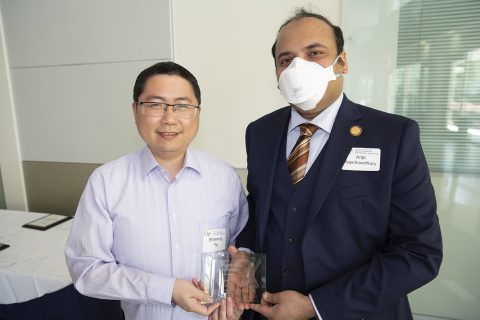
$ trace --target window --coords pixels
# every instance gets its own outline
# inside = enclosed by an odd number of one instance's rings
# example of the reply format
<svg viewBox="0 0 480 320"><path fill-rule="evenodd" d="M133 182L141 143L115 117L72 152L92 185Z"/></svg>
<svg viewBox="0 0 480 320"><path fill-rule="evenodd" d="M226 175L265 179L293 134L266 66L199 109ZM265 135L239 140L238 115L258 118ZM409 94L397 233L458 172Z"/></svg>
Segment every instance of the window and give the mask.
<svg viewBox="0 0 480 320"><path fill-rule="evenodd" d="M480 167L480 1L470 0L447 1L431 0L413 0L402 3L399 16L395 102L394 113L404 115L417 121L420 127L422 145L431 172L480 173Z"/></svg>

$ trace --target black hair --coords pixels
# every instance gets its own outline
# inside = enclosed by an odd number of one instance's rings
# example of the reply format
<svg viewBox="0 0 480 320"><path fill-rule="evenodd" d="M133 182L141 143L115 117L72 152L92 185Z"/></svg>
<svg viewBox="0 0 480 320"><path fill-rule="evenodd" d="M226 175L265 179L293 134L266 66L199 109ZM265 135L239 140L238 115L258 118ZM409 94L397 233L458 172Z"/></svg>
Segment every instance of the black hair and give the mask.
<svg viewBox="0 0 480 320"><path fill-rule="evenodd" d="M196 79L188 70L180 65L170 61L167 62L161 62L154 65L142 71L138 76L135 82L133 90L133 98L135 102L138 102L138 98L143 92L145 84L150 77L163 74L180 76L186 80L190 83L193 89L193 90L199 106L201 102L201 93L200 88Z"/></svg>
<svg viewBox="0 0 480 320"><path fill-rule="evenodd" d="M337 26L332 24L329 19L322 15L313 12L308 10L303 7L300 7L295 10L292 16L285 21L280 27L277 33L277 36L271 50L275 62L276 64L276 58L275 54L278 37L282 29L287 25L292 22L297 21L304 18L315 18L325 22L333 29L333 31L336 43L337 51L337 55L343 52L344 42L343 34L341 28Z"/></svg>

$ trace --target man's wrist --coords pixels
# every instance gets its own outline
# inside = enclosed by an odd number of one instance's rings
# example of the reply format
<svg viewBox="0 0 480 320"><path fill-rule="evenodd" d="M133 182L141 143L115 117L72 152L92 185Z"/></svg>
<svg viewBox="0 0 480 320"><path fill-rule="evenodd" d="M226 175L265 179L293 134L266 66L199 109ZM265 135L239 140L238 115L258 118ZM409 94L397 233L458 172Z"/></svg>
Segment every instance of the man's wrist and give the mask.
<svg viewBox="0 0 480 320"><path fill-rule="evenodd" d="M316 307L315 303L312 296L311 295L310 293L308 296L308 297L313 307L315 314L314 316L310 317L311 318L315 317L320 320L322 320L322 318Z"/></svg>

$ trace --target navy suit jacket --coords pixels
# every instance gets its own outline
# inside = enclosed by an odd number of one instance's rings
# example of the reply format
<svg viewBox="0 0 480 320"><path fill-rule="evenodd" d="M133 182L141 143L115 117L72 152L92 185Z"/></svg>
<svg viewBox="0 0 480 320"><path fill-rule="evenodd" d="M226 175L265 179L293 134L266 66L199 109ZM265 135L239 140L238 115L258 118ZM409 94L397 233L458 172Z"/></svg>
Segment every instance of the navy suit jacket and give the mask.
<svg viewBox="0 0 480 320"><path fill-rule="evenodd" d="M324 320L357 319L413 319L406 294L433 280L438 273L442 258L442 241L436 209L436 201L426 161L420 144L418 123L410 119L386 113L353 103L344 97L329 138L322 151L321 165L317 181L312 187L315 191L301 246L307 292L311 294L318 311ZM290 119L291 107L285 107L259 119L249 125L246 132L246 146L248 158L248 177L247 184L250 215L247 225L237 239L237 247L247 247L257 252L262 252L270 209L272 188L282 188L281 184L273 186L273 175L284 131ZM374 172L341 170L346 158L353 147L358 148L381 148L380 170ZM361 136L353 136L348 132L355 124L362 128Z"/></svg>

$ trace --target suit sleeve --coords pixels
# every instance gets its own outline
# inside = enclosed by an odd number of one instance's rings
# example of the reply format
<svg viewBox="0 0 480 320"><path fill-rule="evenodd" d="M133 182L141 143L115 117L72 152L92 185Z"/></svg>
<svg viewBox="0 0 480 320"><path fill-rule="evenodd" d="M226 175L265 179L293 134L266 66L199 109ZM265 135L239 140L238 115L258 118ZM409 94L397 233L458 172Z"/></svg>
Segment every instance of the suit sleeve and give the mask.
<svg viewBox="0 0 480 320"><path fill-rule="evenodd" d="M256 229L255 226L255 203L253 198L250 192L247 197L249 213L249 217L245 227L242 231L238 236L236 242L237 247L247 248L253 251L255 250ZM247 163L249 163L250 147L249 139L250 129L250 124L246 131L246 145L247 159ZM249 191L249 185L248 181L251 180L247 178L247 191Z"/></svg>
<svg viewBox="0 0 480 320"><path fill-rule="evenodd" d="M393 174L388 229L386 236L386 245L382 251L375 254L371 261L315 289L310 293L320 314L324 320L339 319L361 319L390 305L395 301L432 280L437 276L442 259L442 242L438 218L436 212L436 200L427 165L420 143L418 124L411 119L404 127Z"/></svg>

